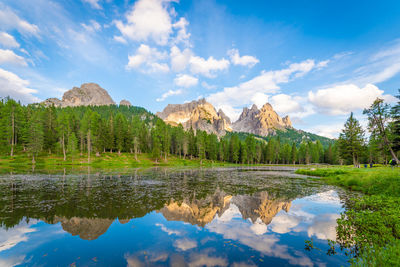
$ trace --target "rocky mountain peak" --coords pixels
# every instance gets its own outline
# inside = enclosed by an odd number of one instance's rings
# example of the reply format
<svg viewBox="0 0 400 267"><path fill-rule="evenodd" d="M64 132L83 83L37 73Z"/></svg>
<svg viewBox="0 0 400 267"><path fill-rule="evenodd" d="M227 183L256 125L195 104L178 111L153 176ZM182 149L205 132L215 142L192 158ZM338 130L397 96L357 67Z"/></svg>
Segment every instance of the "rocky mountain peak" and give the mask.
<svg viewBox="0 0 400 267"><path fill-rule="evenodd" d="M251 108L252 111L258 111L258 108L254 103Z"/></svg>
<svg viewBox="0 0 400 267"><path fill-rule="evenodd" d="M236 122L232 124L233 131L251 133L263 136L267 136L268 134L273 132L277 129L291 128L292 126L289 116L282 118L274 111L272 106L268 103L265 103L260 110L254 105L250 109L244 108L242 113L239 118Z"/></svg>
<svg viewBox="0 0 400 267"><path fill-rule="evenodd" d="M282 118L282 119L284 123L288 128L292 128L292 123L290 118L288 115Z"/></svg>
<svg viewBox="0 0 400 267"><path fill-rule="evenodd" d="M263 105L260 111L262 112L269 111L274 111L272 105L269 103L267 103Z"/></svg>
<svg viewBox="0 0 400 267"><path fill-rule="evenodd" d="M220 136L225 134L226 131L230 131L230 121L228 117L222 112L217 112L213 105L209 103L204 99L198 100L183 104L168 104L162 112L158 112L156 115L162 119L167 123L171 125L176 125L181 124L186 129L190 129L191 127L195 130L203 130L209 133L214 133Z"/></svg>
<svg viewBox="0 0 400 267"><path fill-rule="evenodd" d="M43 104L48 105L54 105L58 107L77 106L86 106L93 105L91 106L109 105L114 105L115 103L106 90L101 87L95 83L85 83L78 87L73 87L72 89L65 92L61 100L54 98L50 98L42 102Z"/></svg>
<svg viewBox="0 0 400 267"><path fill-rule="evenodd" d="M124 99L120 101L119 105L122 106L128 106L129 107L133 105L130 103L130 101Z"/></svg>
<svg viewBox="0 0 400 267"><path fill-rule="evenodd" d="M218 115L226 121L226 123L230 125L231 124L231 120L230 119L222 110L223 109L219 109L218 111Z"/></svg>

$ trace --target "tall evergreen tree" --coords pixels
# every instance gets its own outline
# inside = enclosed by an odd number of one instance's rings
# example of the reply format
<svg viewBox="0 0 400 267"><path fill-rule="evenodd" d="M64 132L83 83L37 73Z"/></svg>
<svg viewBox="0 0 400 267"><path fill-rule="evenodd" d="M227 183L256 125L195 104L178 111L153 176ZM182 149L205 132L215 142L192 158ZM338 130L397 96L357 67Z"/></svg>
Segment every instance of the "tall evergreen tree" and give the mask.
<svg viewBox="0 0 400 267"><path fill-rule="evenodd" d="M291 155L290 159L292 164L296 164L297 158L297 148L295 143L293 143L291 149Z"/></svg>
<svg viewBox="0 0 400 267"><path fill-rule="evenodd" d="M53 104L51 106L44 109L44 140L44 149L48 151L50 155L55 149L55 144L56 144L58 140L57 127L57 118L56 109Z"/></svg>
<svg viewBox="0 0 400 267"><path fill-rule="evenodd" d="M62 111L61 111L57 119L58 120L57 125L57 130L60 137L60 143L62 148L64 161L66 160L66 138L67 138L69 134L69 130L67 116L66 112L64 110Z"/></svg>
<svg viewBox="0 0 400 267"><path fill-rule="evenodd" d="M68 153L72 156L71 157L76 153L77 149L78 140L74 132L71 132L68 137L68 141L67 148Z"/></svg>
<svg viewBox="0 0 400 267"><path fill-rule="evenodd" d="M35 157L42 149L44 145L44 135L43 126L42 115L40 110L35 110L31 115L29 119L29 128L28 147L28 151L30 151L32 155L32 163L36 163Z"/></svg>
<svg viewBox="0 0 400 267"><path fill-rule="evenodd" d="M115 119L115 142L119 155L125 146L125 142L127 135L127 122L125 116L121 114L123 113L118 113Z"/></svg>
<svg viewBox="0 0 400 267"><path fill-rule="evenodd" d="M344 128L341 133L338 141L341 157L345 159L351 159L354 166L359 166L359 159L362 153L363 148L365 140L364 139L364 131L359 123L354 117L352 112L350 116L344 125Z"/></svg>
<svg viewBox="0 0 400 267"><path fill-rule="evenodd" d="M239 146L240 148L240 162L243 164L247 164L249 163L248 152L248 148L246 144L247 143L242 142L241 141Z"/></svg>

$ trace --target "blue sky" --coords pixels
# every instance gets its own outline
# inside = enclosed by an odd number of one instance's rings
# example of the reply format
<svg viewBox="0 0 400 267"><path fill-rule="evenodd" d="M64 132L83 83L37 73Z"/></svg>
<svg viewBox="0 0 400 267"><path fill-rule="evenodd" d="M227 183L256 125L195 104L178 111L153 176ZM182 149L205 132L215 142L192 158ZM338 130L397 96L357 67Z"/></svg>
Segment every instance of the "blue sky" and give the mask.
<svg viewBox="0 0 400 267"><path fill-rule="evenodd" d="M350 112L354 111L363 124L362 109L366 107L378 96L392 103L400 83L400 1L317 1L306 0L288 1L193 1L139 0L135 1L91 0L61 1L39 0L1 0L0 5L0 97L9 95L27 104L51 97L61 97L64 91L87 82L96 82L108 91L116 102L126 99L153 112L160 111L169 103L181 103L204 97L234 120L238 117L243 107L255 104L260 107L269 101L280 115L289 115L295 127L331 137L337 135Z"/></svg>

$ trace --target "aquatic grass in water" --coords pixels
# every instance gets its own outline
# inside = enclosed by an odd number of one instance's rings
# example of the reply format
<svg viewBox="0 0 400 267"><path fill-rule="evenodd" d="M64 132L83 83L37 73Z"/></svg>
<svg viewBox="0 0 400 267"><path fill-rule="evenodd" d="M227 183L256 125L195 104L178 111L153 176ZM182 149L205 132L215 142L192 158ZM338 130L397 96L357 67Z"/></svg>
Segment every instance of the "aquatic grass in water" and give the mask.
<svg viewBox="0 0 400 267"><path fill-rule="evenodd" d="M47 266L66 265L86 266L95 264L101 266L137 264L152 265L175 265L179 262L192 265L208 262L224 266L233 265L297 265L308 266L325 264L330 265L346 265L346 259L343 254L329 257L319 252L305 253L303 241L312 236L317 246L328 249L327 239L334 238L335 234L336 219L342 210L342 200L347 198L346 192L312 179L308 179L290 172L246 168L244 172L237 168L194 169L190 168L112 169L105 171L94 168L89 168L69 174L69 170L59 172L49 171L43 174L35 171L29 174L0 175L0 211L0 236L4 237L0 260L17 258L20 265L43 265Z"/></svg>

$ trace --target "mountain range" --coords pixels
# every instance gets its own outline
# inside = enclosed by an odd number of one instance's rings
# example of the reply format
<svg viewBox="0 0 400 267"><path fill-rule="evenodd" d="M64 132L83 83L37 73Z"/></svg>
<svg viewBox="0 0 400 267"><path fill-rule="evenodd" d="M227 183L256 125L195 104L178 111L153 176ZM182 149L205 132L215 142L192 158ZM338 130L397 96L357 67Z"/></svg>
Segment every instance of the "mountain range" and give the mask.
<svg viewBox="0 0 400 267"><path fill-rule="evenodd" d="M245 106L238 120L232 123L230 119L224 113L221 109L217 111L212 104L208 103L204 98L199 100L183 104L170 104L161 112L155 114L167 123L175 126L181 124L186 130L192 128L195 130L202 130L222 136L229 132L243 132L263 136L267 136L276 132L276 130L280 130L293 129L291 121L288 116L282 118L274 111L272 106L268 103L264 104L260 110L255 104L249 109Z"/></svg>
<svg viewBox="0 0 400 267"><path fill-rule="evenodd" d="M277 114L269 103L265 103L260 109L254 104L250 109L245 107L237 121L232 122L228 116L220 109L217 111L213 105L204 99L182 104L168 104L162 112L157 112L156 115L170 125L175 126L182 125L184 129L202 130L208 133L213 133L221 137L233 132L252 134L262 137L266 137L284 133L290 133L286 136L299 135L301 140L307 133L293 128L291 121L289 116L282 117ZM116 104L107 91L95 83L84 83L79 87L75 87L65 92L61 100L56 98L49 98L41 103L47 106L52 105L57 107L114 105ZM126 100L122 100L119 105L131 106L130 102ZM299 140L299 136L295 137Z"/></svg>

